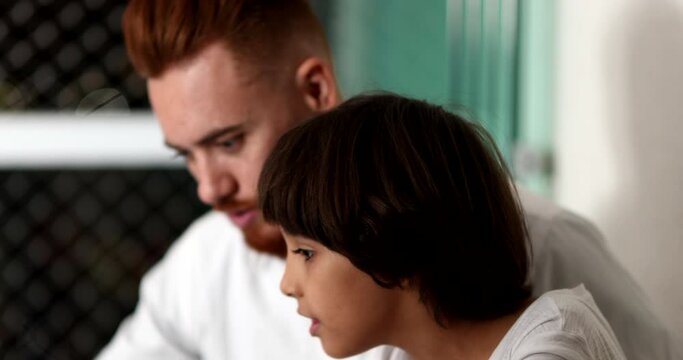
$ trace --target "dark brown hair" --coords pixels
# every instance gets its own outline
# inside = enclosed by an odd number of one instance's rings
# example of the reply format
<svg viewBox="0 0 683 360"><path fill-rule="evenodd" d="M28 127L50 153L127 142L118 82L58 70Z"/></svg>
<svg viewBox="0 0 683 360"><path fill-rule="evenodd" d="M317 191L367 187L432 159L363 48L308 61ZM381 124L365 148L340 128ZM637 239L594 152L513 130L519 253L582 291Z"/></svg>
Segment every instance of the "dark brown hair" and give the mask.
<svg viewBox="0 0 683 360"><path fill-rule="evenodd" d="M137 72L146 77L156 77L171 65L189 59L211 43L221 42L238 57L260 64L282 58L282 54L297 47L322 47L327 54L327 45L322 28L306 0L130 0L123 18L123 31L129 56Z"/></svg>
<svg viewBox="0 0 683 360"><path fill-rule="evenodd" d="M372 276L383 287L400 287L406 280L418 288L422 300L441 325L456 319L480 320L494 318L513 312L531 295L526 284L529 260L526 228L515 190L500 154L484 129L436 106L390 94L356 96L330 112L318 116L292 129L281 138L265 163L259 183L260 205L266 220L281 226L286 232L310 238L347 257L356 267Z"/></svg>

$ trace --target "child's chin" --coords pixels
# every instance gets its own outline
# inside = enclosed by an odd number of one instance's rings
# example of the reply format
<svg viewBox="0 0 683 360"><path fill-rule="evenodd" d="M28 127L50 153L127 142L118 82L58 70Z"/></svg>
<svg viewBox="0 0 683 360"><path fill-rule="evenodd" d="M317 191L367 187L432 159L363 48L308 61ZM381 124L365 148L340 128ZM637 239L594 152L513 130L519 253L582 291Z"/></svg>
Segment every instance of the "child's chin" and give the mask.
<svg viewBox="0 0 683 360"><path fill-rule="evenodd" d="M321 339L322 344L325 352L330 357L338 359L345 358L352 356L357 355L370 349L349 346L342 344L335 343L331 342L326 342L322 337Z"/></svg>

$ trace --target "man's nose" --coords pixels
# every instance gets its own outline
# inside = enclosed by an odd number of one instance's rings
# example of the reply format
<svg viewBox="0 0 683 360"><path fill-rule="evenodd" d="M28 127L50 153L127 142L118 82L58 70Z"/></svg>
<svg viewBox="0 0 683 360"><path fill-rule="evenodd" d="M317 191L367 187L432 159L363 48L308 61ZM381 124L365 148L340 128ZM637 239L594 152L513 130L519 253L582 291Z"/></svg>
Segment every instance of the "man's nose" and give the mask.
<svg viewBox="0 0 683 360"><path fill-rule="evenodd" d="M214 164L210 161L201 161L196 172L197 176L198 187L197 192L201 201L208 205L215 205L220 203L234 194L237 189L237 182L228 169L222 169Z"/></svg>

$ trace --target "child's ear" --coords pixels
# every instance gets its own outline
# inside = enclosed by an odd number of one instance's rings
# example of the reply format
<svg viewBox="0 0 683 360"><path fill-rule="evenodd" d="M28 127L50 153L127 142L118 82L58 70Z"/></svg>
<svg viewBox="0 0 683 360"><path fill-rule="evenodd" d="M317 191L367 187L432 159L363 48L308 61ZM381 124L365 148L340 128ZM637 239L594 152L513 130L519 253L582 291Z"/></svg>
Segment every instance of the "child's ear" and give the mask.
<svg viewBox="0 0 683 360"><path fill-rule="evenodd" d="M399 287L404 290L412 290L416 289L415 284L417 283L411 278L405 278L400 281Z"/></svg>
<svg viewBox="0 0 683 360"><path fill-rule="evenodd" d="M315 112L323 112L331 109L339 103L340 97L337 86L331 66L328 62L316 57L312 57L303 61L299 66L296 73L296 84L302 95L305 103L309 109Z"/></svg>

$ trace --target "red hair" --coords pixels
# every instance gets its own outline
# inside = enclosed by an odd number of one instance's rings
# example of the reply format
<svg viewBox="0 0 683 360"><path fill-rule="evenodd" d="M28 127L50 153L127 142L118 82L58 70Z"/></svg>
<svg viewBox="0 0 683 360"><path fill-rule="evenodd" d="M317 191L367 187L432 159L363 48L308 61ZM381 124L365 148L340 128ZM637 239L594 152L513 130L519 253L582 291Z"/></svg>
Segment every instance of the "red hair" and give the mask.
<svg viewBox="0 0 683 360"><path fill-rule="evenodd" d="M169 66L191 58L211 43L221 42L239 58L262 63L280 58L283 50L293 48L299 44L313 44L314 48L321 49L327 54L327 47L322 28L306 0L131 0L124 14L123 21L123 30L129 57L138 73L146 77L155 77L164 72Z"/></svg>

